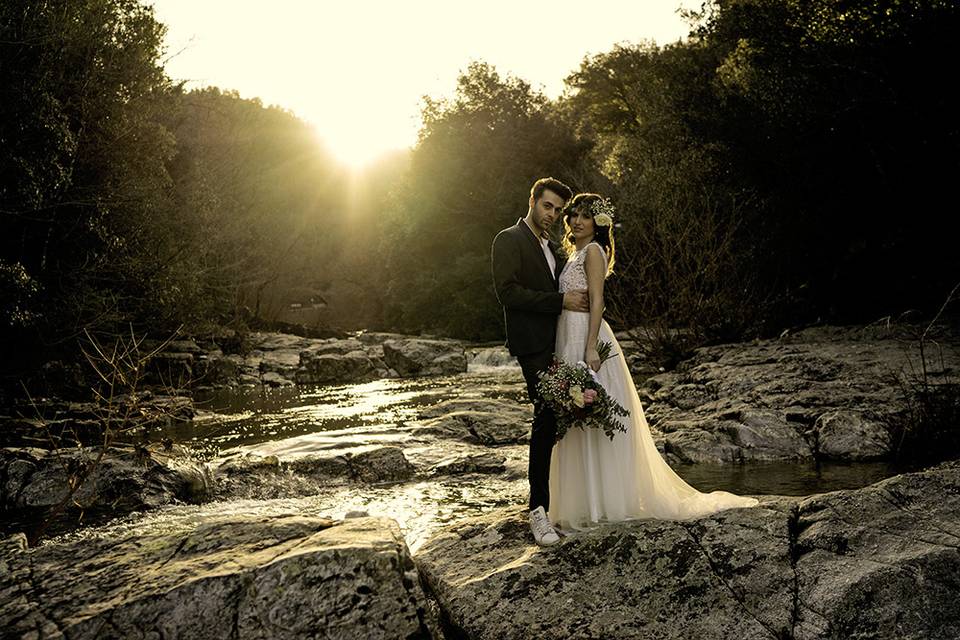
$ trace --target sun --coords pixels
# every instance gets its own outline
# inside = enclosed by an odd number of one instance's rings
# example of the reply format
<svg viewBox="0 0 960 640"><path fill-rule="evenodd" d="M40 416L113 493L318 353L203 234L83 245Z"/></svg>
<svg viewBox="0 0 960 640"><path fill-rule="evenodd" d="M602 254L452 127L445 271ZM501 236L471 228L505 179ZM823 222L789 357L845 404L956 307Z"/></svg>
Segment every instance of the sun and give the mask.
<svg viewBox="0 0 960 640"><path fill-rule="evenodd" d="M416 136L415 129L405 122L398 122L394 119L386 118L381 114L364 113L360 110L353 113L342 113L332 117L326 113L321 117L307 117L313 124L316 136L334 159L347 168L356 172L365 169L382 157L398 150L410 148L413 144Z"/></svg>
<svg viewBox="0 0 960 640"><path fill-rule="evenodd" d="M387 147L374 137L361 135L351 138L335 136L320 136L326 147L339 163L354 171L358 171L366 168L372 164L378 159L395 148Z"/></svg>

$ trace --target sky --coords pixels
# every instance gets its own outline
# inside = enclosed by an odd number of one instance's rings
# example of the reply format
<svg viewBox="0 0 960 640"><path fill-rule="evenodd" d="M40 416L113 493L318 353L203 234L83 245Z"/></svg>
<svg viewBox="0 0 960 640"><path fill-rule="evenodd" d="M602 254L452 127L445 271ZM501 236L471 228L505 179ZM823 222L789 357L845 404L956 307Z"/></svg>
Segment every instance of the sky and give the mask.
<svg viewBox="0 0 960 640"><path fill-rule="evenodd" d="M594 0L588 1L489 0L485 3L450 0L157 0L148 2L167 29L165 67L173 80L186 80L188 88L215 86L286 108L314 125L321 140L336 157L348 164L360 167L383 153L415 144L423 95L438 97L453 95L458 74L473 60L493 64L501 75L517 75L553 99L563 92L563 79L578 68L585 56L609 51L616 43L654 41L662 46L684 38L689 30L677 9L698 9L701 0Z"/></svg>

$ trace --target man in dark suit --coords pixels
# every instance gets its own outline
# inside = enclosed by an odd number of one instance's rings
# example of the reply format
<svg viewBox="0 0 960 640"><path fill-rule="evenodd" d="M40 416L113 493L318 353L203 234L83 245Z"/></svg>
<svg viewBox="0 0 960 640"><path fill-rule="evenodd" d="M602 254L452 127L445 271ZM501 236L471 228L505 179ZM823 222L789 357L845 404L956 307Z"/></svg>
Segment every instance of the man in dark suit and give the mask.
<svg viewBox="0 0 960 640"><path fill-rule="evenodd" d="M552 362L558 316L564 308L580 311L590 310L586 290L558 293L558 277L565 261L556 244L549 237L548 231L560 217L562 208L572 196L571 189L555 178L542 178L532 186L526 218L519 219L517 224L499 232L492 245L492 269L496 294L504 310L508 349L517 358L526 382L529 396L534 405L534 418L529 450L530 514L531 529L537 544L549 545L560 540L545 514L549 507L549 478L550 460L556 435L556 419L552 411L543 405L537 392L538 373L548 368Z"/></svg>

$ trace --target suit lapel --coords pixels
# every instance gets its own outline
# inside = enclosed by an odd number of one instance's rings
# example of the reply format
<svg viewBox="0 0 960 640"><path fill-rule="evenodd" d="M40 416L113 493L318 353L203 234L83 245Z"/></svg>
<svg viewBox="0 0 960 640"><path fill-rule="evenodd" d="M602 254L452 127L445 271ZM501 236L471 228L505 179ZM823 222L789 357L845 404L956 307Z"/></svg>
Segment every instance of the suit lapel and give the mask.
<svg viewBox="0 0 960 640"><path fill-rule="evenodd" d="M559 287L559 276L566 262L566 257L560 250L560 246L555 242L551 240L549 243L550 248L555 258L556 264L554 275L555 284Z"/></svg>
<svg viewBox="0 0 960 640"><path fill-rule="evenodd" d="M535 249L536 253L539 258L539 262L543 269L544 273L548 275L555 284L556 279L553 273L551 273L546 257L544 254L542 246L525 221L521 218L518 223L518 226L521 227L521 231L532 245Z"/></svg>

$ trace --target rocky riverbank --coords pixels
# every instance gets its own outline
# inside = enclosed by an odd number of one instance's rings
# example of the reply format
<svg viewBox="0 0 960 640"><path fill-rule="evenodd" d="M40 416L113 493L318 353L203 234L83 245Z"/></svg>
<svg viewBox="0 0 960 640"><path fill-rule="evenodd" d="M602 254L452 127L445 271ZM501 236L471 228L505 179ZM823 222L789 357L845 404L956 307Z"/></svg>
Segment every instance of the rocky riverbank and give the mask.
<svg viewBox="0 0 960 640"><path fill-rule="evenodd" d="M327 430L305 424L300 435L263 437L262 442L224 450L217 458L203 463L170 442L178 427L209 416L194 407L191 396L142 391L136 396L137 412L130 411L131 396L118 396L117 408L137 415L125 446L108 450L101 463L89 468L101 451L96 446L49 454L39 447L21 446L0 450L0 504L10 521L34 521L64 498L69 479L82 481L62 516L65 525L81 513L121 514L172 504L241 498L274 498L312 495L335 486L434 481L457 474L481 474L511 483L524 477L530 410L518 369L502 347L468 347L459 342L381 334L321 339L266 333L250 335L246 356L227 354L186 340L172 343L165 355L213 388L255 383L262 388L290 386L319 371L337 372L338 381L375 376L443 376L450 388L399 420L374 416L370 427ZM903 417L903 389L898 377L913 364L912 344L893 335L863 329L822 327L779 339L702 348L676 370L647 378L639 387L655 439L671 463L750 463L789 460L868 460L890 456L892 426ZM103 434L104 409L93 404L40 399L37 406L48 418L8 417L2 420L6 433L34 433L30 444L49 442L43 432ZM957 342L941 341L941 356L930 370L931 379L945 378L960 369ZM495 377L464 374L468 366L474 371L498 371ZM360 369L349 369L356 358L368 359Z"/></svg>
<svg viewBox="0 0 960 640"><path fill-rule="evenodd" d="M129 519L98 529L59 537L30 549L20 533L0 542L0 627L10 637L83 637L338 638L732 638L836 638L945 639L958 637L960 622L954 603L960 592L960 463L954 461L926 471L900 475L864 488L799 498L763 496L757 508L731 510L693 521L639 521L607 525L567 537L551 549L533 546L520 504L463 519L437 532L412 556L393 520L364 516L335 521L321 515L308 499L214 504L176 510L161 520Z"/></svg>
<svg viewBox="0 0 960 640"><path fill-rule="evenodd" d="M364 427L318 430L236 446L205 462L169 439L180 426L210 419L187 393L165 394L153 389L117 402L141 407L130 441L104 451L95 446L52 452L20 445L0 450L0 500L9 531L26 531L51 508L70 497L48 540L30 549L19 532L6 538L0 551L0 627L20 637L82 637L156 634L238 637L566 637L949 638L960 630L951 602L959 595L960 463L893 477L865 488L801 497L763 495L760 506L688 522L643 521L611 525L567 538L552 550L531 546L522 508L530 411L519 372L503 349L377 333L329 340L259 333L245 355L223 354L181 340L162 360L167 376L175 369L208 387L286 388L328 376L340 383L398 376L441 376L446 386L400 418L378 417ZM833 459L856 461L890 454L889 426L904 415L900 376L914 357L909 342L859 329L818 328L776 340L702 348L676 370L639 381L653 435L671 463ZM40 399L50 417L5 417L7 427L61 434L105 427L102 406ZM405 496L445 513L404 522L405 541L393 517ZM946 341L930 374L934 382L948 380L958 369L957 344ZM358 504L376 517L342 518L343 507L363 496L381 496ZM94 525L68 534L80 516Z"/></svg>
<svg viewBox="0 0 960 640"><path fill-rule="evenodd" d="M522 508L503 509L458 523L435 536L417 554L416 561L425 582L444 615L450 637L480 639L535 637L549 639L588 638L837 638L944 639L960 637L960 615L955 605L960 587L960 463L953 462L928 471L897 476L862 489L798 498L763 496L760 507L732 510L690 522L647 521L613 524L564 538L558 546L542 549L531 544Z"/></svg>
<svg viewBox="0 0 960 640"><path fill-rule="evenodd" d="M801 459L866 460L888 458L894 446L891 437L907 420L905 386L922 368L916 343L894 331L877 328L816 327L777 339L700 348L675 371L651 377L641 386L647 418L664 451L677 463L706 462L719 463ZM960 341L949 339L938 343L938 355L926 362L929 385L956 383L960 372Z"/></svg>

